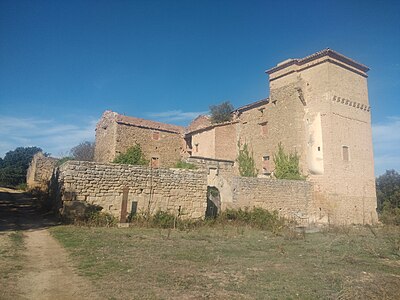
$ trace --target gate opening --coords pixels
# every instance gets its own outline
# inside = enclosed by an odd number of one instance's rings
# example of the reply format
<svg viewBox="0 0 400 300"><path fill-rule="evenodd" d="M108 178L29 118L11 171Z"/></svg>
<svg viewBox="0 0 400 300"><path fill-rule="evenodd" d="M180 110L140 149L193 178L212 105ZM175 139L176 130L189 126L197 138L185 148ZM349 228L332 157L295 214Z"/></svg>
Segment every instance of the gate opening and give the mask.
<svg viewBox="0 0 400 300"><path fill-rule="evenodd" d="M221 208L220 194L219 190L215 187L208 186L207 189L207 208L205 213L205 217L208 218L216 218Z"/></svg>

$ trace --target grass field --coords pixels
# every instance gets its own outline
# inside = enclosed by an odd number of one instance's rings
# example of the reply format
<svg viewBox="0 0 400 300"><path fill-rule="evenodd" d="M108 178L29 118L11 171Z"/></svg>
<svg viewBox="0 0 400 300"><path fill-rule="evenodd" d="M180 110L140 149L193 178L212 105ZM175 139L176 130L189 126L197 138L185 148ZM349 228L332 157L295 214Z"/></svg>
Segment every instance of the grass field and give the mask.
<svg viewBox="0 0 400 300"><path fill-rule="evenodd" d="M5 232L0 232L0 299L14 299L17 295L16 288L17 284L17 280L23 267L22 263L22 259L24 247L23 236L22 232L18 231L7 231Z"/></svg>
<svg viewBox="0 0 400 300"><path fill-rule="evenodd" d="M398 299L400 283L400 228L390 227L369 228L363 227L330 228L321 232L303 235L287 232L278 235L245 227L226 226L204 227L189 231L141 228L94 228L67 226L59 226L51 229L52 234L66 247L80 273L90 278L100 294L109 299L199 299L203 298L216 299Z"/></svg>

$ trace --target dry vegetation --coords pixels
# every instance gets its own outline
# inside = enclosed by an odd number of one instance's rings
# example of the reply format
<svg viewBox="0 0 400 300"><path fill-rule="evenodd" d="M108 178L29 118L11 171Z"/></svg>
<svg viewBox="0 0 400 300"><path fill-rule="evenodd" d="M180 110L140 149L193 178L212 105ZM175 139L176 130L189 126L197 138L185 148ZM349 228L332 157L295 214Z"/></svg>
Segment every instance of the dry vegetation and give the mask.
<svg viewBox="0 0 400 300"><path fill-rule="evenodd" d="M0 299L14 299L17 295L17 280L20 275L23 265L22 260L24 247L23 236L20 231L6 231L4 232L0 232L0 288Z"/></svg>
<svg viewBox="0 0 400 300"><path fill-rule="evenodd" d="M67 248L80 273L91 279L101 295L108 299L197 299L201 298L226 299L397 299L400 282L400 229L395 227L352 227L330 228L321 232L303 235L292 231L284 231L278 235L248 227L227 225L220 225L212 227L203 227L186 231L166 229L134 228L94 228L70 226L53 227L51 233Z"/></svg>

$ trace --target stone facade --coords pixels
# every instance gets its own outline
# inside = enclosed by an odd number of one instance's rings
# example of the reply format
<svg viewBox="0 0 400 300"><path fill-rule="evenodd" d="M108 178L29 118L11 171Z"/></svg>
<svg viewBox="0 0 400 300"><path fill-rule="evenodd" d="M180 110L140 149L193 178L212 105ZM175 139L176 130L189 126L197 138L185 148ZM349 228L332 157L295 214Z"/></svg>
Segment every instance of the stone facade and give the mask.
<svg viewBox="0 0 400 300"><path fill-rule="evenodd" d="M183 137L183 133L184 129L182 127L131 117L123 116L111 111L106 111L98 123L96 129L95 157L95 161L100 162L112 162L118 154L123 153L136 144L140 145L149 163L154 167L173 167L181 158L185 151L186 147Z"/></svg>
<svg viewBox="0 0 400 300"><path fill-rule="evenodd" d="M138 213L143 212L152 214L159 210L167 211L185 218L197 219L203 217L206 209L207 177L203 170L189 170L160 168L156 169L148 167L76 161L68 161L59 168L57 177L59 189L58 195L61 207L67 206L69 201L80 201L101 206L104 211L112 214L120 219L124 189L127 189L127 214L131 212L133 202L135 203Z"/></svg>
<svg viewBox="0 0 400 300"><path fill-rule="evenodd" d="M45 156L42 152L37 152L33 157L30 163L29 167L27 171L27 185L29 189L33 189L38 188L45 191L48 189L48 184L51 178L53 173L53 169L54 169L58 161L58 159L50 157Z"/></svg>
<svg viewBox="0 0 400 300"><path fill-rule="evenodd" d="M101 162L110 162L117 155L136 143L140 143L147 157L156 166L173 166L176 161L190 157L207 160L207 163L196 162L207 166L208 178L208 185L220 188L222 208L233 199L234 177L238 175L238 168L235 161L239 150L238 146L246 143L253 154L259 175L272 176L274 169L273 157L280 142L287 152L296 152L300 157L300 165L302 172L313 187L313 211L317 209L318 221L340 224L356 223L361 224L377 222L374 165L372 146L371 121L367 84L367 67L328 48L302 59L289 59L268 70L270 89L270 97L241 107L232 112L232 121L221 124L212 124L207 116L199 116L186 128L118 115L112 112L105 112L96 129L96 142L95 159ZM221 167L210 167L212 160L229 161L231 173L227 172L222 176Z"/></svg>

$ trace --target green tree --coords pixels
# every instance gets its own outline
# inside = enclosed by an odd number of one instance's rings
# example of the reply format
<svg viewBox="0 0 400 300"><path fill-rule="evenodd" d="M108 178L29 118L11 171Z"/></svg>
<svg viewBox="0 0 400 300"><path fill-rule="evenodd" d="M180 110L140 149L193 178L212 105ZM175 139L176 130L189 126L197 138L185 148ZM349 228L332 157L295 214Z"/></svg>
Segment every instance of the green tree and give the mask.
<svg viewBox="0 0 400 300"><path fill-rule="evenodd" d="M394 170L387 170L384 174L380 176L376 179L377 201L378 207L379 217L382 222L386 224L400 225L400 177L399 173Z"/></svg>
<svg viewBox="0 0 400 300"><path fill-rule="evenodd" d="M292 153L286 154L283 146L280 142L278 145L278 152L274 155L273 159L275 166L274 174L276 178L280 179L301 180L305 180L305 177L301 175L299 164L299 157L297 153Z"/></svg>
<svg viewBox="0 0 400 300"><path fill-rule="evenodd" d="M239 152L237 160L239 166L239 170L240 176L249 177L256 177L257 175L257 170L255 166L255 162L253 156L253 154L249 151L247 143L244 143L242 148L240 145L240 143L238 143Z"/></svg>
<svg viewBox="0 0 400 300"><path fill-rule="evenodd" d="M35 147L19 147L14 150L7 152L4 158L1 163L0 168L0 185L5 186L16 186L26 182L26 175L29 164L36 153L42 151L42 149Z"/></svg>
<svg viewBox="0 0 400 300"><path fill-rule="evenodd" d="M211 121L213 123L221 123L229 121L232 119L232 112L234 108L232 104L228 101L226 101L218 105L212 105L208 108L210 109Z"/></svg>
<svg viewBox="0 0 400 300"><path fill-rule="evenodd" d="M396 208L394 207L400 208L400 174L394 170L387 170L383 175L379 176L376 180L377 199L378 205L378 211L381 213L385 205L391 207Z"/></svg>
<svg viewBox="0 0 400 300"><path fill-rule="evenodd" d="M93 142L85 141L84 141L70 150L70 153L74 160L85 161L93 161L94 157L94 149L95 145Z"/></svg>
<svg viewBox="0 0 400 300"><path fill-rule="evenodd" d="M119 154L114 160L115 161L112 162L121 164L142 165L147 165L150 163L149 162L145 157L140 145L136 144L135 146L131 147L124 153Z"/></svg>

